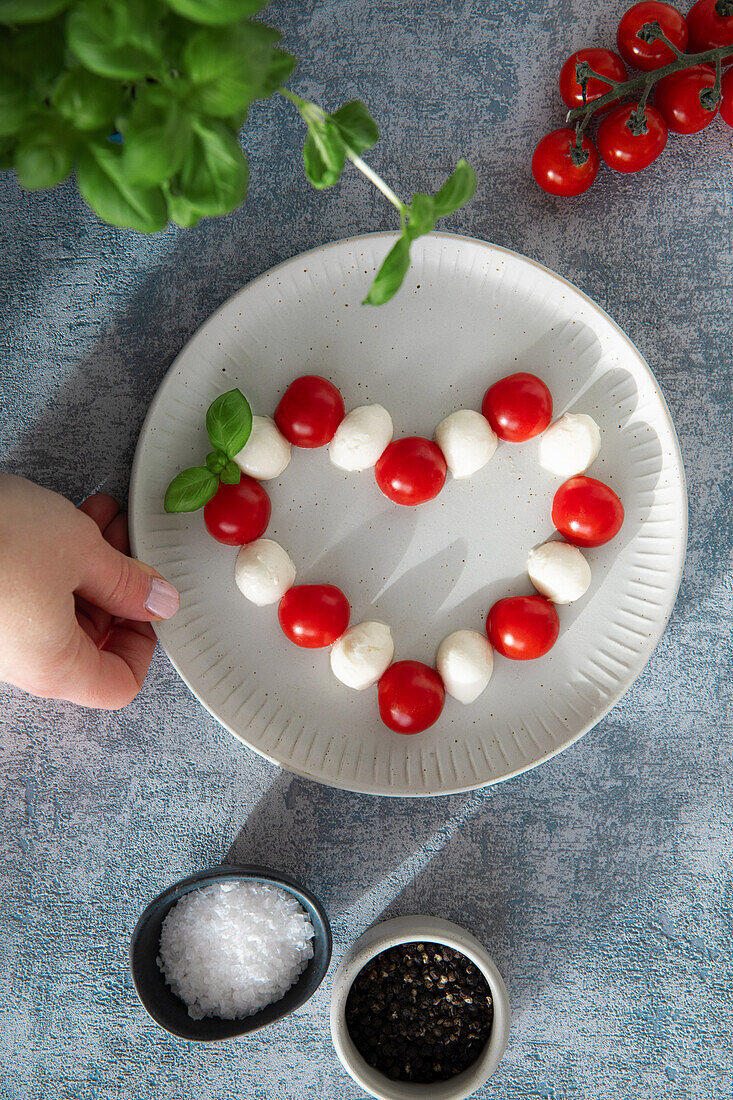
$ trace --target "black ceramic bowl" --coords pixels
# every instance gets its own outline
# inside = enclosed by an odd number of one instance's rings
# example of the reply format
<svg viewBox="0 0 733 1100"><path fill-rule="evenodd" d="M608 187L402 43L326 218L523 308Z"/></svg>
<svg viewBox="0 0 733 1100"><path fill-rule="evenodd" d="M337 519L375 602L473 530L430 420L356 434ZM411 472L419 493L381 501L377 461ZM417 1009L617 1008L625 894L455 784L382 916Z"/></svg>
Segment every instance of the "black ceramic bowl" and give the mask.
<svg viewBox="0 0 733 1100"><path fill-rule="evenodd" d="M151 1017L168 1032L188 1041L214 1042L248 1034L289 1014L311 998L326 975L331 958L332 940L329 922L325 912L316 898L302 886L280 873L261 866L231 866L223 865L195 875L172 885L149 904L140 917L132 935L130 950L130 962L133 981L141 1002ZM185 894L200 887L233 879L277 886L293 895L308 914L314 928L314 953L300 977L281 999L266 1006L255 1014L234 1020L208 1017L198 1020L191 1018L184 1002L171 990L157 964L162 924L171 907Z"/></svg>

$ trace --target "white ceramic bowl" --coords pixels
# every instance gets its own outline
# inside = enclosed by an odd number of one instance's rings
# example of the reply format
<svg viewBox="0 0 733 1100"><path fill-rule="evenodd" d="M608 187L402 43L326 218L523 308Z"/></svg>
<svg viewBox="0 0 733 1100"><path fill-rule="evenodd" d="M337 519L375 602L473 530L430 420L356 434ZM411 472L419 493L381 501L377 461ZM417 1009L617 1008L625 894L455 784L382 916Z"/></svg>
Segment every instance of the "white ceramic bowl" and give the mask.
<svg viewBox="0 0 733 1100"><path fill-rule="evenodd" d="M463 1100L482 1086L495 1071L507 1046L510 1017L508 994L502 978L495 964L479 941L460 926L445 920L428 916L410 916L392 919L372 926L358 939L344 957L334 976L331 1001L330 1024L333 1043L341 1063L357 1084L378 1100ZM490 1038L482 1054L473 1065L452 1079L431 1084L414 1084L392 1080L370 1066L359 1053L349 1034L345 1018L345 1007L350 988L356 976L373 957L398 944L424 941L440 943L464 954L482 971L491 989L494 1013Z"/></svg>

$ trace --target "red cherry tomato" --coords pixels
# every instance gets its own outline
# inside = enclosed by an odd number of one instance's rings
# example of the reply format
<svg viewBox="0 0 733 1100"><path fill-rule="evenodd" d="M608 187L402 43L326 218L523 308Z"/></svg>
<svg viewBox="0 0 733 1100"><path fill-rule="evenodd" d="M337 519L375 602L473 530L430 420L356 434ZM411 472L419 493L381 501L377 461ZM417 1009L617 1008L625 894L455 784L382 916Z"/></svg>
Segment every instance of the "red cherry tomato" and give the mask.
<svg viewBox="0 0 733 1100"><path fill-rule="evenodd" d="M622 173L632 173L644 169L660 155L666 145L668 133L666 124L660 112L650 105L645 108L646 132L634 133L629 123L639 103L626 103L617 107L601 121L597 135L597 142L600 155L611 168Z"/></svg>
<svg viewBox="0 0 733 1100"><path fill-rule="evenodd" d="M579 475L568 479L555 493L552 508L552 522L568 543L581 547L595 547L607 543L619 532L624 520L623 505L614 491L606 484L590 477Z"/></svg>
<svg viewBox="0 0 733 1100"><path fill-rule="evenodd" d="M501 379L486 391L482 405L482 413L500 439L511 442L524 442L542 433L551 422L553 405L551 394L545 383L532 374L520 372Z"/></svg>
<svg viewBox="0 0 733 1100"><path fill-rule="evenodd" d="M376 481L380 489L389 499L398 504L408 506L419 505L436 497L444 485L447 469L445 459L440 449L434 442L422 437L406 437L391 442L377 461L375 468Z"/></svg>
<svg viewBox="0 0 733 1100"><path fill-rule="evenodd" d="M347 630L350 614L350 605L342 591L333 585L318 584L314 585L298 585L289 589L281 599L278 608L278 617L282 630L293 643L304 648L323 648L335 642Z"/></svg>
<svg viewBox="0 0 733 1100"><path fill-rule="evenodd" d="M576 142L575 130L568 128L562 128L553 131L542 138L536 147L532 159L532 173L537 184L545 191L551 194L564 197L576 196L588 190L594 181L598 172L599 160L596 148L589 137L583 136L582 147L588 158L581 164L575 164L572 151Z"/></svg>
<svg viewBox="0 0 733 1100"><path fill-rule="evenodd" d="M658 22L666 37L677 46L679 50L684 51L688 40L688 28L684 16L670 4L653 0L643 0L629 9L622 17L617 32L617 43L619 51L629 66L645 71L651 71L661 67L675 60L675 55L668 45L660 40L648 43L637 37L637 33L645 23Z"/></svg>
<svg viewBox="0 0 733 1100"><path fill-rule="evenodd" d="M733 4L728 0L699 0L693 6L687 16L687 23L689 31L690 52L701 52L720 47L733 46ZM724 59L723 64L730 65L733 61L733 57Z"/></svg>
<svg viewBox="0 0 733 1100"><path fill-rule="evenodd" d="M721 87L722 98L720 105L720 116L727 125L733 127L733 68L729 68L723 75Z"/></svg>
<svg viewBox="0 0 733 1100"><path fill-rule="evenodd" d="M654 99L655 106L661 113L669 130L681 134L695 133L703 129L713 120L718 110L718 104L709 93L715 83L715 72L708 65L699 65L670 74L660 80L657 86ZM706 106L706 102L710 102L713 106Z"/></svg>
<svg viewBox="0 0 733 1100"><path fill-rule="evenodd" d="M286 390L275 411L274 418L279 430L292 445L307 448L316 448L329 443L344 416L344 402L338 389L330 382L322 377L307 375L295 379Z"/></svg>
<svg viewBox="0 0 733 1100"><path fill-rule="evenodd" d="M426 729L437 721L444 707L445 691L441 677L436 670L420 662L405 660L391 664L380 679L378 686L378 702L381 719L393 731L404 734L414 734Z"/></svg>
<svg viewBox="0 0 733 1100"><path fill-rule="evenodd" d="M553 646L559 634L559 618L553 604L543 596L535 595L524 597L512 597L501 599L494 604L488 613L486 630L490 643L501 655L514 660L530 660L544 656Z"/></svg>
<svg viewBox="0 0 733 1100"><path fill-rule="evenodd" d="M217 541L229 545L243 545L261 537L265 531L269 522L271 511L271 504L269 496L261 484L243 473L238 484L220 484L214 496L204 507L204 521L209 532Z"/></svg>
<svg viewBox="0 0 733 1100"><path fill-rule="evenodd" d="M603 48L584 48L574 53L564 64L560 74L559 83L560 94L565 104L570 108L582 107L584 103L581 84L577 81L576 70L577 63L585 61L597 73L602 76L607 76L618 82L626 81L628 74L622 59L612 50ZM611 90L611 85L591 77L586 84L586 102L590 102L601 97ZM602 113L611 109L619 101L615 100L606 106L600 109L598 113Z"/></svg>

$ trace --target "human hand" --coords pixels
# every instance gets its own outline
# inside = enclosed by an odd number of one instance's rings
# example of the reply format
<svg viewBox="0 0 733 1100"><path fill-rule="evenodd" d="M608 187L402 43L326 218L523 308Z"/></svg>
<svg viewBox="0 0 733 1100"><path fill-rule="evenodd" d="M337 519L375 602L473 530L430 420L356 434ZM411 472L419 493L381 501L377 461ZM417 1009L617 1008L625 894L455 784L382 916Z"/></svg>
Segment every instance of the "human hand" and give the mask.
<svg viewBox="0 0 733 1100"><path fill-rule="evenodd" d="M153 654L156 639L150 621L170 618L179 607L178 591L149 566L130 558L126 517L113 497L96 493L76 508L62 496L19 477L0 474L0 678L38 696L63 699L89 707L118 710L132 700L141 688Z"/></svg>

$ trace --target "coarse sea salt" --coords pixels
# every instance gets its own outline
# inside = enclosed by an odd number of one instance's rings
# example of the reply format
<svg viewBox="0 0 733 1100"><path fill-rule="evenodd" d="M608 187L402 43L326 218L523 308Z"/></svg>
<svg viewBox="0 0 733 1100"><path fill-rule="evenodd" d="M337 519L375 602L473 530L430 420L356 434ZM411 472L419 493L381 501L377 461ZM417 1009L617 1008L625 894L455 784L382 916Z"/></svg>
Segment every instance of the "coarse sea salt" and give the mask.
<svg viewBox="0 0 733 1100"><path fill-rule="evenodd" d="M292 895L279 887L248 882L225 881L191 891L183 896L170 911L163 922L157 964L174 992L186 1003L190 1017L197 1019L212 1016L231 1019L249 1016L282 997L302 973L313 954L314 928L306 912Z"/></svg>

